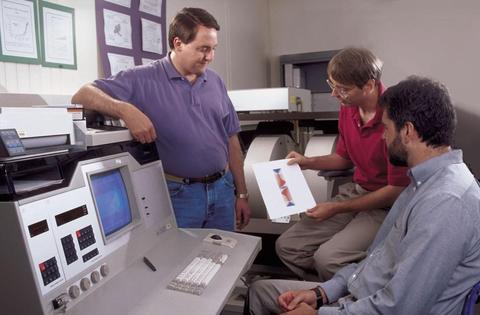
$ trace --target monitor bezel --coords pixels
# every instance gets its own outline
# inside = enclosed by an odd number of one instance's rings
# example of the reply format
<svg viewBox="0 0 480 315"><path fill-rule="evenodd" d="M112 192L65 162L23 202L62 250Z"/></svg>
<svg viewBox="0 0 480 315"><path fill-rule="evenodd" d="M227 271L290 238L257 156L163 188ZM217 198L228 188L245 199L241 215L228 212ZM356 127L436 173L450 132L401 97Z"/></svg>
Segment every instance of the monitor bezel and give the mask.
<svg viewBox="0 0 480 315"><path fill-rule="evenodd" d="M136 197L128 165L115 165L110 167L106 167L85 173L88 180L90 192L94 206L103 240L105 245L120 237L137 226L141 223L141 215L136 203ZM129 204L132 219L131 222L119 229L113 232L107 236L105 233L101 217L94 192L91 177L94 175L109 172L115 170L119 170L121 176L125 187Z"/></svg>

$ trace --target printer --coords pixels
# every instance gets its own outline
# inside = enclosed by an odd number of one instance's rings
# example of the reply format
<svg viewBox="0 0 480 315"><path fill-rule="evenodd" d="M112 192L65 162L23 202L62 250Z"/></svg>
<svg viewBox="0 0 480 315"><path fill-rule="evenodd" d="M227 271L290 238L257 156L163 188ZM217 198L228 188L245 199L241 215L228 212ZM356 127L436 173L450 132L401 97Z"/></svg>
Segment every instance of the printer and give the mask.
<svg viewBox="0 0 480 315"><path fill-rule="evenodd" d="M240 276L248 270L260 248L260 238L225 231L177 228L161 163L154 145L145 145L132 141L128 130L103 131L90 129L84 118L73 113L71 106L42 106L0 107L0 135L2 146L0 154L0 248L2 252L1 313L10 314L190 314L219 314ZM169 289L171 282L196 257L204 251L221 252L228 258L200 296ZM211 233L235 240L237 245L230 247L214 242L205 241Z"/></svg>
<svg viewBox="0 0 480 315"><path fill-rule="evenodd" d="M1 107L0 116L0 139L2 150L0 154L4 157L26 154L25 150L32 150L43 147L51 147L49 149L43 151L54 151L52 147L66 149L71 145L75 145L74 129L72 121L72 115L64 108L22 107ZM39 151L35 150L36 154Z"/></svg>

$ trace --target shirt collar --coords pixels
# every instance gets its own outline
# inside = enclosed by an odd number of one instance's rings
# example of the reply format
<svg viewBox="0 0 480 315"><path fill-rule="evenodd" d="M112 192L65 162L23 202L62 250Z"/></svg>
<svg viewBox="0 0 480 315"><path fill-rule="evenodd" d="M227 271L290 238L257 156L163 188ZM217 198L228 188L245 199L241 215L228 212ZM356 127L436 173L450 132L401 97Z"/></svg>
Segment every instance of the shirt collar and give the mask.
<svg viewBox="0 0 480 315"><path fill-rule="evenodd" d="M163 62L165 70L169 79L184 79L186 80L183 75L180 74L174 66L171 60L170 55L171 51L163 58ZM200 75L197 79L196 81L201 81L206 82L207 80L207 75L206 71Z"/></svg>
<svg viewBox="0 0 480 315"><path fill-rule="evenodd" d="M462 150L452 150L445 153L430 159L410 169L408 173L412 180L412 183L417 187L426 181L435 173L440 169L452 164L458 164L463 163L463 155Z"/></svg>
<svg viewBox="0 0 480 315"><path fill-rule="evenodd" d="M374 127L382 122L383 108L379 106L377 106L375 116L364 125L361 125L361 120L360 116L359 107L355 105L354 114L354 118L359 127L364 128L369 128ZM385 85L381 82L378 83L379 91L379 95L382 95L385 90Z"/></svg>

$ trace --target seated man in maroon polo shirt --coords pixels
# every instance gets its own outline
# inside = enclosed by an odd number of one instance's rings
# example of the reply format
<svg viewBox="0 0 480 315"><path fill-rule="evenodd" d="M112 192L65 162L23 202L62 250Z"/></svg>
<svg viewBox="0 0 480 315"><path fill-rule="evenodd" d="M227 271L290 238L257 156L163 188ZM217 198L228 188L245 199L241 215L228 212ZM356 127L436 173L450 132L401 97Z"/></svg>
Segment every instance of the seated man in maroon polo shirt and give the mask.
<svg viewBox="0 0 480 315"><path fill-rule="evenodd" d="M340 186L338 194L329 201L321 203L308 210L302 219L279 237L276 244L276 251L281 260L300 277L309 280L318 280L325 281L331 278L335 272L344 266L363 259L370 244L373 240L390 207L409 181L406 175L406 169L393 166L389 163L385 142L383 138L384 128L381 121L383 111L377 103L384 89L380 79L382 71L382 62L370 51L360 48L346 48L334 56L327 66L328 82L332 90L332 95L340 101L341 105L339 117L339 138L335 152L329 155L314 157L306 157L296 152L290 152L286 158L292 158L289 164L298 163L302 169L325 170L341 170L355 167L353 182Z"/></svg>

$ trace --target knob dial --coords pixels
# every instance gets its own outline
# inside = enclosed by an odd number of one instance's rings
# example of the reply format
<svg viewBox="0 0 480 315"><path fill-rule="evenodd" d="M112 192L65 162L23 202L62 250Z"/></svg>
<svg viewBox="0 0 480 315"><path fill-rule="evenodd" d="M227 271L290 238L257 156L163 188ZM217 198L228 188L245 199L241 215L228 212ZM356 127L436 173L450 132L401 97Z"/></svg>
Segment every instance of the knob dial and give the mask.
<svg viewBox="0 0 480 315"><path fill-rule="evenodd" d="M91 286L91 283L89 279L87 278L83 278L80 282L80 286L83 291L87 291Z"/></svg>
<svg viewBox="0 0 480 315"><path fill-rule="evenodd" d="M110 267L106 264L105 264L100 267L100 272L103 277L109 276L108 275L110 271L109 268Z"/></svg>
<svg viewBox="0 0 480 315"><path fill-rule="evenodd" d="M92 272L90 276L90 280L95 284L99 282L100 280L100 273L96 270Z"/></svg>
<svg viewBox="0 0 480 315"><path fill-rule="evenodd" d="M73 299L77 298L80 294L80 289L77 285L73 285L69 288L68 292L71 298Z"/></svg>

